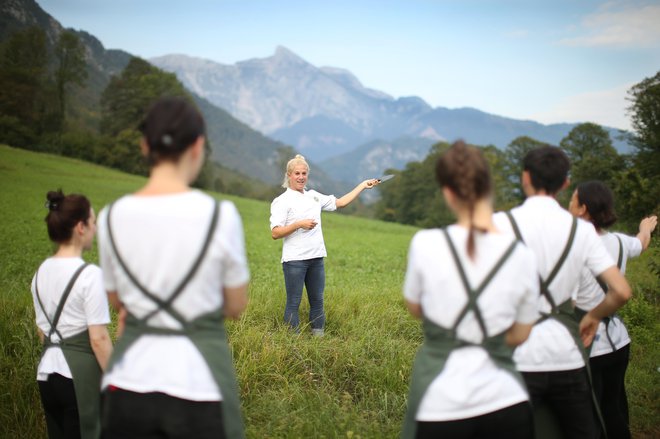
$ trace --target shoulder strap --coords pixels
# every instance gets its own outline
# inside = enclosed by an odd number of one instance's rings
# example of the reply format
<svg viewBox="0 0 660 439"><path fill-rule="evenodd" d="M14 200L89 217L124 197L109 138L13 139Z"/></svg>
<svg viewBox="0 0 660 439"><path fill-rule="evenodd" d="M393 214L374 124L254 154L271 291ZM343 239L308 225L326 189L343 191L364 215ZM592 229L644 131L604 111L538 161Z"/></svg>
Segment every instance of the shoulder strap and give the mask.
<svg viewBox="0 0 660 439"><path fill-rule="evenodd" d="M489 284L511 254L516 246L517 242L513 241L488 274L476 289L472 289L469 284L464 268L460 262L456 249L452 242L446 229L442 229L449 247L456 266L460 275L465 291L468 296L468 301L459 315L454 324L452 329L454 332L469 310L473 310L485 339L488 335L483 318L476 302L481 293L485 290L486 286Z"/></svg>
<svg viewBox="0 0 660 439"><path fill-rule="evenodd" d="M511 212L512 211L505 211L505 214L509 220L511 224L514 233L516 237L519 241L524 242L519 228Z"/></svg>
<svg viewBox="0 0 660 439"><path fill-rule="evenodd" d="M77 279L82 272L89 264L84 262L74 273L64 289L52 320L48 318L48 315L40 298L37 285L37 280L38 270L35 276L35 290L39 304L50 325L50 332L47 334L48 340L55 332L61 340L63 338L57 329L57 325L61 316L65 304Z"/></svg>
<svg viewBox="0 0 660 439"><path fill-rule="evenodd" d="M570 233L562 254L549 275L544 281L541 277L540 288L541 286L541 293L549 302L554 313L557 307L548 289L549 286L556 276L563 265L573 244L577 226L577 218L573 217Z"/></svg>
<svg viewBox="0 0 660 439"><path fill-rule="evenodd" d="M620 270L622 266L623 252L623 248L621 238L617 235L614 236L617 238L619 246L619 251L618 255L617 266L619 269Z"/></svg>
<svg viewBox="0 0 660 439"><path fill-rule="evenodd" d="M617 238L619 246L617 265L617 268L620 270L622 266L623 252L622 242L619 236L615 235L613 235ZM599 285L604 292L607 293L608 289L608 285L598 277L594 277Z"/></svg>
<svg viewBox="0 0 660 439"><path fill-rule="evenodd" d="M163 300L149 291L140 283L136 277L130 270L121 256L115 243L114 237L111 226L110 216L114 203L108 207L107 222L110 246L118 260L122 268L133 284L148 298L158 305L156 309L140 320L144 322L161 310L166 310L171 316L185 326L187 320L171 306L173 302L180 294L183 290L185 286L195 274L205 255L210 244L211 239L216 228L219 216L219 204L218 200L214 200L214 207L210 226L207 232L204 243L200 252L187 274L167 300Z"/></svg>

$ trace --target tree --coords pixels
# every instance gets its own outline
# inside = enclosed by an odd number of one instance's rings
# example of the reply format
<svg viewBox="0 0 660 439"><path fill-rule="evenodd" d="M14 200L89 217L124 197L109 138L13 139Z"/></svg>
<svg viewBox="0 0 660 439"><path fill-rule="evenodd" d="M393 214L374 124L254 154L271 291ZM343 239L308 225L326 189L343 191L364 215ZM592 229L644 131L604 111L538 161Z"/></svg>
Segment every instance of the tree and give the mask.
<svg viewBox="0 0 660 439"><path fill-rule="evenodd" d="M46 86L47 58L46 39L44 31L36 27L32 27L15 33L0 46L0 116L0 141L8 142L15 146L33 148L36 141L43 130L46 104Z"/></svg>
<svg viewBox="0 0 660 439"><path fill-rule="evenodd" d="M77 35L72 31L62 31L55 48L55 53L58 64L55 71L56 87L59 108L60 126L66 118L66 89L70 86L74 84L82 86L87 78L87 67L85 57L85 49Z"/></svg>
<svg viewBox="0 0 660 439"><path fill-rule="evenodd" d="M167 96L182 96L192 100L174 74L166 73L139 58L132 58L127 66L120 75L112 77L101 97L101 117L100 128L103 135L111 139L112 147L101 155L101 162L128 172L145 174L147 169L138 147L140 135L138 125L144 116L150 104L160 97Z"/></svg>
<svg viewBox="0 0 660 439"><path fill-rule="evenodd" d="M634 165L639 174L640 185L635 189L640 195L636 209L647 214L652 212L660 213L660 71L652 77L646 78L631 88L628 92L628 100L632 103L628 110L631 115L631 121L634 132L631 137L632 142L636 150Z"/></svg>
<svg viewBox="0 0 660 439"><path fill-rule="evenodd" d="M571 179L574 184L590 180L599 180L611 186L613 177L623 170L622 161L612 143L608 132L598 125L591 123L582 123L573 128L565 138L560 142L560 146L567 154L571 162Z"/></svg>

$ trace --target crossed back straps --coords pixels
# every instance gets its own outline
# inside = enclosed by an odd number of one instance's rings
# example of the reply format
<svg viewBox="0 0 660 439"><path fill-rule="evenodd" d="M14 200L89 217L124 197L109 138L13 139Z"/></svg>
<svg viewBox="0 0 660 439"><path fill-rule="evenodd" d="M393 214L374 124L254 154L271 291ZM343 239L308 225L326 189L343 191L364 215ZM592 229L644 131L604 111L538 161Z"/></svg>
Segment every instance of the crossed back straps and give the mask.
<svg viewBox="0 0 660 439"><path fill-rule="evenodd" d="M483 317L477 303L478 298L498 272L512 253L517 243L513 241L477 288L472 288L469 283L463 266L460 261L457 251L446 229L442 229L444 234L468 298L467 302L455 321L451 330L455 334L458 326L469 311L473 311L483 335L484 339L488 337L487 331Z"/></svg>
<svg viewBox="0 0 660 439"><path fill-rule="evenodd" d="M114 203L108 207L107 222L110 246L118 261L124 271L134 285L149 299L157 305L155 309L142 318L137 320L141 323L145 323L153 316L161 311L165 311L180 323L184 328L188 326L187 320L178 312L173 308L172 304L183 291L185 287L193 277L197 271L207 252L218 222L220 206L218 201L214 199L214 206L211 221L201 250L198 256L193 263L187 274L177 286L169 297L164 300L152 293L139 281L126 264L120 254L115 242L111 224L111 214Z"/></svg>
<svg viewBox="0 0 660 439"><path fill-rule="evenodd" d="M58 304L58 305L52 319L48 315L39 294L38 285L38 269L35 275L35 291L39 305L49 324L50 328L47 334L45 334L44 344L48 346L53 345L60 344L63 338L57 327L65 304L76 281L84 269L90 264L84 263L76 270L67 284ZM59 338L59 342L53 342L52 339L53 334L57 334Z"/></svg>
<svg viewBox="0 0 660 439"><path fill-rule="evenodd" d="M540 288L540 293L544 296L551 306L552 312L555 315L558 311L557 305L549 291L549 286L556 276L563 265L573 244L577 226L577 218L573 217L572 223L568 239L562 253L556 263L552 270L546 279L543 279L539 274ZM518 240L524 243L524 241L519 228L513 216L510 211L506 211L505 213L510 222L515 235Z"/></svg>

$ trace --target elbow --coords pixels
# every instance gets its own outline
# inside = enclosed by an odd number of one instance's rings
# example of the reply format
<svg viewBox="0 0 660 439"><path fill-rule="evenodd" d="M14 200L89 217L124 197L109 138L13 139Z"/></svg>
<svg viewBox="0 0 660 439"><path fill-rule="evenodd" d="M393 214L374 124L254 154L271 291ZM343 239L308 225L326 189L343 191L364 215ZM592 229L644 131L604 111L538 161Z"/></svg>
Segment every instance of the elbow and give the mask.
<svg viewBox="0 0 660 439"><path fill-rule="evenodd" d="M110 337L108 331L106 330L104 331L100 331L90 336L90 343L94 351L98 351L104 349L107 345L111 343Z"/></svg>
<svg viewBox="0 0 660 439"><path fill-rule="evenodd" d="M225 318L232 320L236 320L240 318L240 317L247 307L247 299L239 304L235 303L225 307L223 311Z"/></svg>
<svg viewBox="0 0 660 439"><path fill-rule="evenodd" d="M532 330L533 324L525 324L515 323L507 332L505 337L505 341L507 345L514 348L520 345L525 342L528 338Z"/></svg>

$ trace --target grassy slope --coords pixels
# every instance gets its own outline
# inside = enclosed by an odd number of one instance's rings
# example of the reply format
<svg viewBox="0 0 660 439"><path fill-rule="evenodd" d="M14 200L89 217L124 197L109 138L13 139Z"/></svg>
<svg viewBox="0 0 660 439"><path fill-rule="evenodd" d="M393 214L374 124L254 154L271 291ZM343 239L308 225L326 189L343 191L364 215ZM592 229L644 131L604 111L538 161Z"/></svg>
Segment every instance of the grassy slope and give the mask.
<svg viewBox="0 0 660 439"><path fill-rule="evenodd" d="M415 350L422 339L418 323L409 318L403 308L400 291L405 268L407 247L415 228L329 213L324 214L323 225L329 256L326 261L327 282L326 291L327 336L322 339L311 338L307 331L292 336L281 324L285 293L279 260L281 243L272 241L268 229L269 203L226 196L235 202L243 218L252 277L249 306L241 321L228 324L241 390L248 437L397 437L404 411L408 376ZM82 192L89 196L97 210L110 201L139 187L144 179L79 161L0 146L0 222L2 229L0 236L0 383L0 437L44 437L44 429L35 378L35 370L39 353L33 321L33 312L28 286L35 267L52 251L43 222L46 212L43 204L47 190L60 187L66 192ZM657 424L657 349L652 348L658 333L657 323L631 331L643 340L634 351L629 376L633 378L631 400L634 429L651 433ZM656 307L645 300L631 310L640 322L648 314L657 316ZM641 265L631 265L630 272L643 278L644 283L658 282ZM98 255L93 250L86 258L96 263ZM300 313L306 315L308 308L305 300Z"/></svg>

